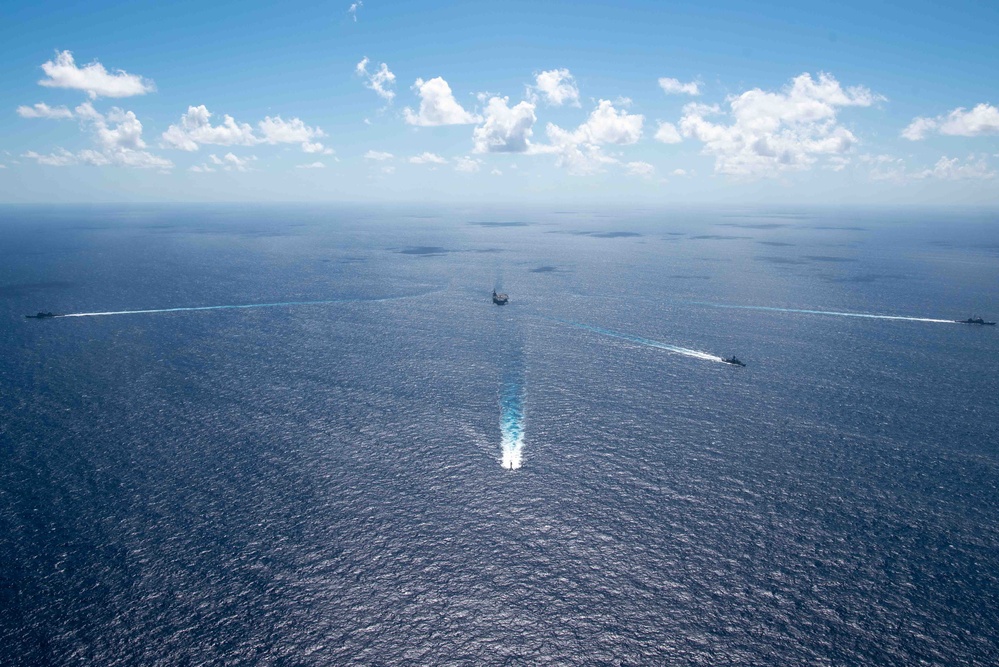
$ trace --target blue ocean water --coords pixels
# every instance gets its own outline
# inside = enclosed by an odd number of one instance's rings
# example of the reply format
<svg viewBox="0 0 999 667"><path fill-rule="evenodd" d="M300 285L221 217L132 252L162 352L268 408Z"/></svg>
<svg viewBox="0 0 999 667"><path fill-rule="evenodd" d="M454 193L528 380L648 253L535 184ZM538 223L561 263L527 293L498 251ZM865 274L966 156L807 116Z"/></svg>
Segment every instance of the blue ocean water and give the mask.
<svg viewBox="0 0 999 667"><path fill-rule="evenodd" d="M999 212L977 210L741 209L609 210L280 206L148 206L0 207L0 665L357 664L991 665L999 662L999 329L929 321L999 316ZM510 293L510 305L494 307L488 295L495 285ZM80 316L25 320L38 310ZM748 364L743 369L716 361L733 353ZM843 316L836 313L910 317L914 320Z"/></svg>

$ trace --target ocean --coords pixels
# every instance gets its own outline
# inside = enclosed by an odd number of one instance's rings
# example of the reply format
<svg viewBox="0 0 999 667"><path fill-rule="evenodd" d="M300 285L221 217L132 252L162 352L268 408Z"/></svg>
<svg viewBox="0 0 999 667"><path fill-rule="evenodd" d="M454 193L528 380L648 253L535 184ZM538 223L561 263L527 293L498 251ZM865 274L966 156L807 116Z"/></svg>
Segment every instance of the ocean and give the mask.
<svg viewBox="0 0 999 667"><path fill-rule="evenodd" d="M999 319L999 211L974 209L732 208L562 210L521 207L231 205L0 206L0 665L995 665L999 656L999 327L954 324L970 315ZM492 305L493 288L511 295L508 306ZM76 316L26 320L23 315L48 312ZM746 367L721 363L734 354Z"/></svg>

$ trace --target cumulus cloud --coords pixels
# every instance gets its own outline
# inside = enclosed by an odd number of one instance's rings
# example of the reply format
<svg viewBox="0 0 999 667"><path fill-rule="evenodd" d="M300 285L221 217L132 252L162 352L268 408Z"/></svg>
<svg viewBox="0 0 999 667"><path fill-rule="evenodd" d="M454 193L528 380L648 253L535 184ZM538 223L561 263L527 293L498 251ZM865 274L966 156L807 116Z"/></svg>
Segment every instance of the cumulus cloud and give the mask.
<svg viewBox="0 0 999 667"><path fill-rule="evenodd" d="M36 160L39 164L49 166L67 166L77 163L76 155L62 148L56 153L45 155L32 151L28 151L22 154L21 157Z"/></svg>
<svg viewBox="0 0 999 667"><path fill-rule="evenodd" d="M38 103L30 107L24 105L17 107L17 113L23 118L67 119L71 119L73 116L72 112L65 106L51 107L44 103Z"/></svg>
<svg viewBox="0 0 999 667"><path fill-rule="evenodd" d="M281 116L267 117L258 123L259 137L248 123L237 123L230 115L223 115L221 125L211 125L212 114L204 105L190 106L178 124L171 125L162 135L162 146L188 151L197 151L201 145L248 146L264 143L272 145L297 142L305 153L333 154L333 150L314 140L326 136L321 129L308 126L299 118L292 118L286 121Z"/></svg>
<svg viewBox="0 0 999 667"><path fill-rule="evenodd" d="M620 161L603 153L601 146L606 144L625 145L636 143L641 136L644 116L616 109L613 102L606 100L600 100L596 109L592 112L587 120L573 131L569 131L551 123L546 126L546 134L550 143L546 145L531 145L529 152L534 154L545 153L557 154L556 165L567 169L574 174L583 175L595 173L602 170L603 165L615 164Z"/></svg>
<svg viewBox="0 0 999 667"><path fill-rule="evenodd" d="M677 169L672 170L671 175L679 177L684 177L688 175L687 171L681 168L677 168Z"/></svg>
<svg viewBox="0 0 999 667"><path fill-rule="evenodd" d="M189 167L189 171L197 173L211 173L217 170L211 167L206 164L200 165L194 165Z"/></svg>
<svg viewBox="0 0 999 667"><path fill-rule="evenodd" d="M532 148L532 153L554 153L556 157L556 166L567 169L571 173L577 175L588 175L602 171L603 164L616 164L618 160L603 153L600 145L583 142L579 140L575 133L567 131L553 124L549 123L546 127L546 134L550 143L546 145L539 145Z"/></svg>
<svg viewBox="0 0 999 667"><path fill-rule="evenodd" d="M365 159L377 161L384 161L393 159L394 157L393 153L378 151L370 150L365 153L364 158Z"/></svg>
<svg viewBox="0 0 999 667"><path fill-rule="evenodd" d="M625 164L625 168L630 175L637 176L644 178L651 178L655 172L655 168L652 164L645 162L638 161Z"/></svg>
<svg viewBox="0 0 999 667"><path fill-rule="evenodd" d="M76 65L72 54L69 50L56 53L55 58L42 64L42 69L48 78L38 81L41 86L74 89L84 91L93 99L100 97L111 97L116 98L140 95L155 91L155 84L137 75L132 75L120 69L109 73L102 64L95 61L81 68Z"/></svg>
<svg viewBox="0 0 999 667"><path fill-rule="evenodd" d="M564 68L541 72L535 76L536 83L528 89L529 94L534 102L539 92L543 96L547 105L552 106L560 106L567 104L579 107L579 92L575 81L569 70Z"/></svg>
<svg viewBox="0 0 999 667"><path fill-rule="evenodd" d="M442 77L437 77L428 81L417 79L413 87L421 98L419 112L415 113L409 108L404 109L405 120L408 124L420 126L434 126L468 124L478 123L482 118L465 110L455 99L450 87Z"/></svg>
<svg viewBox="0 0 999 667"><path fill-rule="evenodd" d="M325 169L326 165L321 161L312 162L312 163L296 165L298 169Z"/></svg>
<svg viewBox="0 0 999 667"><path fill-rule="evenodd" d="M477 172L481 169L482 161L478 159L467 156L462 157L455 158L455 170L460 172L469 173L473 173Z"/></svg>
<svg viewBox="0 0 999 667"><path fill-rule="evenodd" d="M188 151L197 151L200 144L231 145L254 145L257 141L250 124L238 123L229 115L223 115L223 123L212 127L210 120L212 113L208 111L205 105L190 106L186 114L182 116L179 124L171 125L162 135L163 146Z"/></svg>
<svg viewBox="0 0 999 667"><path fill-rule="evenodd" d="M682 137L674 124L667 122L660 122L654 138L657 141L668 144L673 144L682 142Z"/></svg>
<svg viewBox="0 0 999 667"><path fill-rule="evenodd" d="M607 100L600 100L597 107L591 114L588 120L577 129L575 133L579 140L594 144L632 144L637 142L641 136L644 116L636 114L629 114L623 110L618 111L614 108L613 103Z"/></svg>
<svg viewBox="0 0 999 667"><path fill-rule="evenodd" d="M249 171L251 162L256 161L256 156L251 156L247 158L241 158L230 152L220 158L214 154L209 155L209 159L213 164L221 167L227 171L235 171L244 172Z"/></svg>
<svg viewBox="0 0 999 667"><path fill-rule="evenodd" d="M114 107L105 115L95 110L90 102L86 102L75 109L75 114L93 134L95 148L82 150L75 154L61 148L58 153L43 155L33 152L27 152L24 156L35 160L40 164L52 166L66 166L74 164L86 164L94 166L106 166L110 165L137 168L171 169L174 165L171 161L145 151L146 145L142 138L142 125L134 113Z"/></svg>
<svg viewBox="0 0 999 667"><path fill-rule="evenodd" d="M940 180L947 181L970 180L989 180L995 178L996 173L989 165L985 156L971 155L963 162L958 158L941 157L932 168L909 172L903 159L889 155L860 155L858 161L871 167L870 178L875 181L888 181L900 184L917 180Z"/></svg>
<svg viewBox="0 0 999 667"><path fill-rule="evenodd" d="M999 134L999 108L988 104L982 103L969 110L962 108L955 109L948 114L932 118L917 117L902 131L901 136L911 141L918 141L923 139L931 133L936 132L945 135L970 137L993 134Z"/></svg>
<svg viewBox="0 0 999 667"><path fill-rule="evenodd" d="M698 96L701 94L699 82L694 82L682 83L677 79L664 77L658 79L659 85L666 94L684 94L692 96Z"/></svg>
<svg viewBox="0 0 999 667"><path fill-rule="evenodd" d="M333 154L333 150L314 140L325 136L325 132L320 129L307 126L300 118L292 118L286 122L279 116L272 118L268 116L257 124L261 134L260 142L269 144L294 143L300 143L303 151L307 153Z"/></svg>
<svg viewBox="0 0 999 667"><path fill-rule="evenodd" d="M410 157L409 162L413 164L444 164L448 161L441 156L428 152L421 153L421 155Z"/></svg>
<svg viewBox="0 0 999 667"><path fill-rule="evenodd" d="M533 125L536 120L534 103L523 101L511 108L508 104L508 98L492 97L489 101L485 111L484 123L473 131L474 150L476 153L499 152L525 152L529 150Z"/></svg>
<svg viewBox="0 0 999 667"><path fill-rule="evenodd" d="M849 151L858 142L852 132L837 122L837 112L844 107L867 107L882 99L864 87L843 88L833 76L821 73L817 81L807 73L797 76L782 92L770 92L754 89L729 98L727 112L716 105L688 104L679 125L681 136L697 139L704 144L704 153L715 156L715 172L744 177L774 176L785 171L809 169L820 158L841 155ZM711 121L715 116L728 116L729 123Z"/></svg>
<svg viewBox="0 0 999 667"><path fill-rule="evenodd" d="M918 179L963 180L988 180L996 177L996 172L991 169L984 158L975 159L971 157L963 163L957 158L949 158L943 155L933 167L916 173L914 177Z"/></svg>

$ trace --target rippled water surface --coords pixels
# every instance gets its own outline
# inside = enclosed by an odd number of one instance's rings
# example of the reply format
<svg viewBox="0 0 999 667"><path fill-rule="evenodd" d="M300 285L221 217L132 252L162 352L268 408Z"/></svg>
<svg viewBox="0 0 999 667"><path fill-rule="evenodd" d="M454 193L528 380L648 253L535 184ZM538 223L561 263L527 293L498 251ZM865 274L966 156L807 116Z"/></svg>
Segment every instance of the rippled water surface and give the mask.
<svg viewBox="0 0 999 667"><path fill-rule="evenodd" d="M178 665L217 664L993 665L999 662L999 328L953 324L973 314L999 318L999 215L986 211L737 210L583 211L313 207L132 207L0 208L0 665ZM509 306L491 304L493 286L510 294ZM77 317L26 320L38 310ZM734 353L747 367L718 363Z"/></svg>

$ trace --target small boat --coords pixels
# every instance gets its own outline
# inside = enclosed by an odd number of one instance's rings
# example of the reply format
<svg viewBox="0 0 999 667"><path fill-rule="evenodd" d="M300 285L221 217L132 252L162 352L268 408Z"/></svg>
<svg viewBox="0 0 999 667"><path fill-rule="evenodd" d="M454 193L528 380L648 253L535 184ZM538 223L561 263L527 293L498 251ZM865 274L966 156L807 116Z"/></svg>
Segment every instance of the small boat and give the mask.
<svg viewBox="0 0 999 667"><path fill-rule="evenodd" d="M968 324L973 325L995 326L996 322L985 321L982 317L970 317L964 320L955 320L956 323Z"/></svg>
<svg viewBox="0 0 999 667"><path fill-rule="evenodd" d="M57 317L57 315L51 312L39 312L34 315L25 315L26 318L31 319L47 319Z"/></svg>
<svg viewBox="0 0 999 667"><path fill-rule="evenodd" d="M503 293L497 293L494 288L492 295L492 300L494 304L499 305L506 305L509 298L507 294Z"/></svg>
<svg viewBox="0 0 999 667"><path fill-rule="evenodd" d="M732 357L722 359L723 362L728 364L743 367L747 366L746 364L733 355Z"/></svg>

